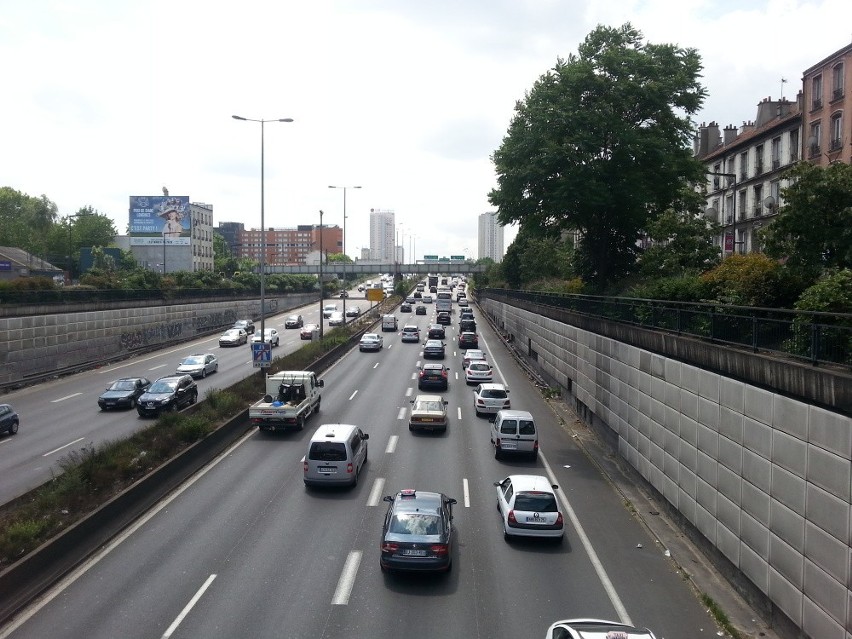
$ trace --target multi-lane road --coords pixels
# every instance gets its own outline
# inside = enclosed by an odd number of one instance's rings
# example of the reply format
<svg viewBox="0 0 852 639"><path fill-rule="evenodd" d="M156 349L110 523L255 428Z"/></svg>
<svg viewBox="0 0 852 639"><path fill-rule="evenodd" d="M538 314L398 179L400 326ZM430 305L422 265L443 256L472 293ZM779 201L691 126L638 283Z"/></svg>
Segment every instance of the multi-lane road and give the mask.
<svg viewBox="0 0 852 639"><path fill-rule="evenodd" d="M0 638L84 637L88 638L247 637L375 638L408 637L541 637L554 619L582 616L627 620L653 628L659 638L707 636L716 632L715 626L682 577L574 442L487 325L479 321L481 343L495 367L496 379L510 386L513 408L530 410L539 424L541 451L538 461L496 461L489 443L487 419L474 416L471 388L465 385L454 327L447 331L450 425L446 434L412 434L406 424L422 354L421 344L401 343L398 333L385 333L385 348L377 353L352 352L326 372L322 412L310 420L303 432L271 435L254 430L2 630ZM384 575L379 568L379 536L385 508L382 497L404 488L441 491L459 500L454 510L457 542L452 573L441 576ZM212 337L180 347L79 376L78 383L62 380L24 392L18 400L47 405L42 415L57 418L54 428L70 442L106 431L116 437L125 421L138 428L135 414L98 414L94 398L105 382L121 374L158 375L186 354L214 346ZM564 543L504 541L492 482L514 473L544 474L560 487L559 495L568 525ZM353 422L369 433L369 459L358 486L351 490L308 490L302 483L302 461L310 435L320 423ZM247 348L222 353L221 372L200 383L223 386L251 372ZM19 438L37 437L38 423L32 416L23 422ZM433 318L404 314L400 323L417 323L423 330ZM46 434L42 443L46 453L62 444ZM97 424L86 431L84 421Z"/></svg>

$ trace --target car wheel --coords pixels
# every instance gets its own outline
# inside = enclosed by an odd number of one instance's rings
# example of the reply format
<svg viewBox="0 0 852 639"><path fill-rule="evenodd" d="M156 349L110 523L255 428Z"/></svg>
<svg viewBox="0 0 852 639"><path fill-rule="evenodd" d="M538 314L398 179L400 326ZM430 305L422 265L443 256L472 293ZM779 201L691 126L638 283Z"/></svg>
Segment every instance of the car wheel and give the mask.
<svg viewBox="0 0 852 639"><path fill-rule="evenodd" d="M131 398L129 405L129 406L131 410L135 408L137 404L136 398Z"/></svg>
<svg viewBox="0 0 852 639"><path fill-rule="evenodd" d="M207 374L207 371L205 367L203 370L202 368L202 372L201 376L202 378L206 378Z"/></svg>
<svg viewBox="0 0 852 639"><path fill-rule="evenodd" d="M413 432L414 431L414 427L409 423L408 427L409 431Z"/></svg>
<svg viewBox="0 0 852 639"><path fill-rule="evenodd" d="M512 539L512 535L504 531L504 539L507 543L511 543Z"/></svg>
<svg viewBox="0 0 852 639"><path fill-rule="evenodd" d="M536 452L531 453L530 457L533 462L537 461L538 455L538 451L534 451Z"/></svg>
<svg viewBox="0 0 852 639"><path fill-rule="evenodd" d="M193 395L192 395L190 404L193 405L197 402L198 395L196 391Z"/></svg>
<svg viewBox="0 0 852 639"><path fill-rule="evenodd" d="M315 413L319 413L321 409L321 401L322 400L318 401L314 410Z"/></svg>
<svg viewBox="0 0 852 639"><path fill-rule="evenodd" d="M305 423L304 416L300 415L297 419L297 430L302 431Z"/></svg>
<svg viewBox="0 0 852 639"><path fill-rule="evenodd" d="M176 400L174 403L170 405L168 409L170 413L171 412L177 412L178 410L178 405Z"/></svg>
<svg viewBox="0 0 852 639"><path fill-rule="evenodd" d="M496 460L500 460L502 456L499 448L495 447L494 456Z"/></svg>
<svg viewBox="0 0 852 639"><path fill-rule="evenodd" d="M19 427L19 423L15 420L10 426L8 431L10 435L14 435L18 433Z"/></svg>
<svg viewBox="0 0 852 639"><path fill-rule="evenodd" d="M475 413L476 417L481 417L482 415L483 414L479 411L475 409Z"/></svg>

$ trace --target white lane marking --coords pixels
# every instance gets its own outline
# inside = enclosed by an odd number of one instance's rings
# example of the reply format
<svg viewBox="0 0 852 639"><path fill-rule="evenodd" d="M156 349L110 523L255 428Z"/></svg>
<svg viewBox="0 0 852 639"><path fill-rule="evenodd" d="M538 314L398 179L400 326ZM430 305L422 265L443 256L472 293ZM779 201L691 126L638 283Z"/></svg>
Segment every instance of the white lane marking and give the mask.
<svg viewBox="0 0 852 639"><path fill-rule="evenodd" d="M399 410L397 417L398 420L401 420L405 418L407 412L407 408L403 407L402 406Z"/></svg>
<svg viewBox="0 0 852 639"><path fill-rule="evenodd" d="M463 495L464 505L467 509L470 507L469 483L467 478L463 478Z"/></svg>
<svg viewBox="0 0 852 639"><path fill-rule="evenodd" d="M385 452L386 454L390 454L395 452L399 437L396 435L392 435L389 439Z"/></svg>
<svg viewBox="0 0 852 639"><path fill-rule="evenodd" d="M216 574L211 574L195 594L178 616L173 622L162 636L161 639L169 639L171 636L204 593L209 587L217 576Z"/></svg>
<svg viewBox="0 0 852 639"><path fill-rule="evenodd" d="M362 555L362 551L351 551L347 558L332 600L332 605L347 605L355 579Z"/></svg>
<svg viewBox="0 0 852 639"><path fill-rule="evenodd" d="M415 364L416 368L418 368L418 370L421 366L421 360L418 360ZM421 358L422 356L422 351L420 354Z"/></svg>
<svg viewBox="0 0 852 639"><path fill-rule="evenodd" d="M455 375L455 379L457 380L459 379L459 375L457 371L456 371L454 375Z"/></svg>
<svg viewBox="0 0 852 639"><path fill-rule="evenodd" d="M350 401L357 395L358 391L357 388L348 399Z"/></svg>
<svg viewBox="0 0 852 639"><path fill-rule="evenodd" d="M378 506L385 484L385 478L380 477L375 480L367 501L367 507L373 507Z"/></svg>
<svg viewBox="0 0 852 639"><path fill-rule="evenodd" d="M180 486L172 493L157 504L127 528L87 561L68 574L31 606L25 609L7 626L0 631L0 639L6 639L77 580L97 564L128 538L169 505L220 463L226 459L240 446L251 439L257 432L257 428L253 428L232 445L217 458Z"/></svg>
<svg viewBox="0 0 852 639"><path fill-rule="evenodd" d="M379 362L376 362L373 367L373 369L377 368L379 364Z"/></svg>
<svg viewBox="0 0 852 639"><path fill-rule="evenodd" d="M148 369L149 371L153 371L164 367L166 366L166 364L162 364Z"/></svg>
<svg viewBox="0 0 852 639"><path fill-rule="evenodd" d="M462 419L461 407L458 407L457 410L457 419L460 420Z"/></svg>
<svg viewBox="0 0 852 639"><path fill-rule="evenodd" d="M49 456L61 450L81 441L86 438L81 437L69 443L53 450L42 455L44 457Z"/></svg>
<svg viewBox="0 0 852 639"><path fill-rule="evenodd" d="M417 374L415 371L414 373L412 373L411 377L412 381L414 379L416 379L417 375Z"/></svg>
<svg viewBox="0 0 852 639"><path fill-rule="evenodd" d="M413 388L412 387L408 387L405 394L406 397L410 397L411 396L413 392ZM413 379L413 376L412 377Z"/></svg>
<svg viewBox="0 0 852 639"><path fill-rule="evenodd" d="M577 535L586 551L598 577L622 623L629 625L633 624L614 586L609 578L580 522L561 487L555 490L575 530ZM539 456L552 484L558 484L555 475L540 449Z"/></svg>
<svg viewBox="0 0 852 639"><path fill-rule="evenodd" d="M388 349L392 348L393 344L389 344L391 345L388 345L387 349Z"/></svg>
<svg viewBox="0 0 852 639"><path fill-rule="evenodd" d="M13 438L6 438L2 440L0 440L0 445L7 443L13 440L11 439Z"/></svg>
<svg viewBox="0 0 852 639"><path fill-rule="evenodd" d="M52 402L50 403L55 403L63 401L83 394L79 392L70 395L59 398L54 400L49 400Z"/></svg>
<svg viewBox="0 0 852 639"><path fill-rule="evenodd" d="M506 379L496 361L496 360L491 362L493 368L496 369L499 375L501 382L505 384ZM484 336L480 336L480 340L482 341L486 348L486 352L491 352L491 350L488 346Z"/></svg>

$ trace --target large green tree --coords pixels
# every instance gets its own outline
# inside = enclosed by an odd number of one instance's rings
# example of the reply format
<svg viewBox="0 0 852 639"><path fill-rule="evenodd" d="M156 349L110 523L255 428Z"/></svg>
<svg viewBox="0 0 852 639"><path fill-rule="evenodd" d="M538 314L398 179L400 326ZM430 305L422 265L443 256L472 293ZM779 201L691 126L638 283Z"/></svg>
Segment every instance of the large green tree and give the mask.
<svg viewBox="0 0 852 639"><path fill-rule="evenodd" d="M801 162L788 173L793 182L782 193L784 204L775 220L763 230L762 237L765 252L772 257L785 259L787 267L811 278L816 277L825 269L852 269L852 165L837 163L824 168Z"/></svg>
<svg viewBox="0 0 852 639"><path fill-rule="evenodd" d="M653 242L640 256L640 268L643 275L654 277L682 276L687 271L700 272L716 265L720 258L720 248L713 244L713 237L718 233L718 225L709 222L705 217L688 213L678 213L671 209L663 212L647 225L647 236Z"/></svg>
<svg viewBox="0 0 852 639"><path fill-rule="evenodd" d="M690 117L700 108L706 92L698 80L702 65L697 51L666 44L643 43L641 33L628 24L616 28L600 26L586 37L577 54L558 60L554 68L543 74L517 106L506 137L493 155L499 186L489 194L490 202L498 208L498 219L503 225L518 222L551 235L563 230L578 231L579 241L574 258L575 266L585 281L602 286L629 271L635 263L637 240L647 221L668 208L684 210L684 187L703 178L703 166L692 157L688 144L694 130Z"/></svg>

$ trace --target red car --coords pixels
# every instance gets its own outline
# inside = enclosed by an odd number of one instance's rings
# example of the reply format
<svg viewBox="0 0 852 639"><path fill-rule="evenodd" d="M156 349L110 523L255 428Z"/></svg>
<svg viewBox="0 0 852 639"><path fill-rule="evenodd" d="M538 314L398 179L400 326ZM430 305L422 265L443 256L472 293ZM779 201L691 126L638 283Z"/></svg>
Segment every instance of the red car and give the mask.
<svg viewBox="0 0 852 639"><path fill-rule="evenodd" d="M461 332L458 337L458 349L478 349L478 336L473 332Z"/></svg>

